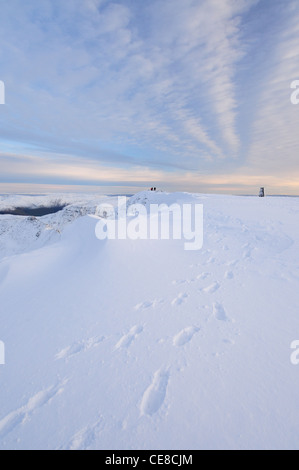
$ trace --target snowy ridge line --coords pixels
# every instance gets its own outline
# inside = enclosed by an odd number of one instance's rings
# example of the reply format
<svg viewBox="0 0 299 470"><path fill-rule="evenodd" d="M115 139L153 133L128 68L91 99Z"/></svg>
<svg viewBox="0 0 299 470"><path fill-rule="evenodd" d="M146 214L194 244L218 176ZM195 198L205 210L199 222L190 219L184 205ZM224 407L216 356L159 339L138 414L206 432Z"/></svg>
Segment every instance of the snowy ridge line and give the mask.
<svg viewBox="0 0 299 470"><path fill-rule="evenodd" d="M0 195L0 211L7 210L11 210L17 207L26 207L30 208L47 207L61 204L65 206L70 205L77 205L81 206L96 205L102 200L104 200L109 197L104 195L86 194L77 194L53 193L55 194L37 195L14 195L12 194L4 196L5 195Z"/></svg>
<svg viewBox="0 0 299 470"><path fill-rule="evenodd" d="M0 259L4 257L18 254L28 252L58 241L60 235L68 225L72 224L77 219L84 216L96 214L99 206L104 203L116 208L116 218L118 197L98 196L85 194L77 195L52 194L44 196L21 196L15 195L0 198L0 210L13 209L17 207L27 207L36 208L42 206L48 206L55 202L60 201L61 204L67 204L65 208L58 212L40 217L28 216L28 217L8 215L0 215ZM127 199L127 208L132 205L138 203L148 207L150 203L161 203L165 202L170 204L175 201L179 197L185 199L191 197L177 192L173 195L166 193L158 192L154 194L148 191L144 191Z"/></svg>
<svg viewBox="0 0 299 470"><path fill-rule="evenodd" d="M27 217L10 215L0 215L0 259L4 257L14 255L31 251L56 242L60 239L61 234L67 226L71 224L80 217L95 213L99 200L94 198L85 200L81 198L81 204L74 203L66 206L65 208L58 212L40 217L31 216ZM20 202L16 196L15 203L20 208L23 197ZM101 197L100 201L106 200L106 197ZM32 207L38 207L38 204L32 204ZM70 202L73 200L70 195ZM44 201L43 197L40 201Z"/></svg>

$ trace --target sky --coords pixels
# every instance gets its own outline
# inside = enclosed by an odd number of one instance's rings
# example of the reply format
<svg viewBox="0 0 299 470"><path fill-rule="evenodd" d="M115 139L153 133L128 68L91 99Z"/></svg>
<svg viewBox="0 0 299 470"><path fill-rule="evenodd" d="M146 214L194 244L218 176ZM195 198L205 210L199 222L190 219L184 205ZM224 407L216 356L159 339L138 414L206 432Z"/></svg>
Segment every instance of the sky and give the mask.
<svg viewBox="0 0 299 470"><path fill-rule="evenodd" d="M299 106L293 98L299 95L291 85L299 79L299 0L150 0L0 0L0 79L6 104L0 104L0 192L26 192L75 189L130 192L153 186L170 191L243 194L256 194L263 185L269 194L299 195Z"/></svg>

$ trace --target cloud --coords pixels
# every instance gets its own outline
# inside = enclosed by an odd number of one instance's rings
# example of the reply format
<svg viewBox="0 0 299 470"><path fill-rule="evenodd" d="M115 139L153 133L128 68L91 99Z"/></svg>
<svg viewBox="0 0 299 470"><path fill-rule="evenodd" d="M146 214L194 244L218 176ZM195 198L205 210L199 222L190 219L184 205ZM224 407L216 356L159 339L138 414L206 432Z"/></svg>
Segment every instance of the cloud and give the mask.
<svg viewBox="0 0 299 470"><path fill-rule="evenodd" d="M23 188L22 192L46 192L55 189L59 190L82 191L91 190L90 186L110 188L110 193L114 185L114 192L128 193L147 188L154 185L167 191L177 190L199 192L218 192L244 194L257 194L260 186L266 186L268 194L297 194L299 179L299 170L288 176L278 176L256 173L245 167L230 174L222 174L204 175L200 172L194 172L183 171L179 172L156 170L136 165L129 169L104 165L85 158L74 158L70 161L69 156L61 154L54 161L51 154L44 153L42 157L33 155L20 155L9 153L0 153L1 178L0 183L0 193L19 191ZM27 182L31 184L28 188ZM21 186L22 182L25 186Z"/></svg>
<svg viewBox="0 0 299 470"><path fill-rule="evenodd" d="M161 180L164 172L147 169L139 166L133 166L129 169L109 166L105 166L92 160L76 158L69 159L65 154L57 155L55 160L51 154L44 154L43 156L23 155L22 156L10 153L0 153L1 173L1 178L3 182L14 179L18 181L19 177L29 178L33 180L41 179L50 183L57 181L61 181L69 183L73 183L77 181L89 183L97 183L101 184L114 182L119 184L127 182L132 183L146 183L150 180Z"/></svg>
<svg viewBox="0 0 299 470"><path fill-rule="evenodd" d="M0 29L2 76L6 86L6 105L0 107L2 153L16 154L16 159L0 158L0 171L3 181L5 177L44 178L92 181L93 176L104 181L145 181L153 177L168 185L180 181L191 186L199 177L209 181L230 181L231 174L237 182L237 175L253 178L283 175L289 182L288 173L296 168L296 124L298 120L298 109L290 104L290 82L296 79L298 59L298 3L292 0L268 2L264 0L156 0L141 3L137 0L75 0L64 2L60 0L27 1L11 0L1 6Z"/></svg>
<svg viewBox="0 0 299 470"><path fill-rule="evenodd" d="M36 131L63 136L67 140L79 134L86 139L117 139L120 144L134 143L167 150L181 156L190 148L192 156L210 153L210 158L223 157L225 153L213 135L213 129L203 123L200 101L213 112L221 135L231 151L236 152L240 142L235 130L236 109L233 79L236 65L240 57L240 22L236 15L247 9L251 2L234 2L225 0L220 4L212 0L200 2L188 0L156 1L144 10L149 17L136 22L136 10L130 10L126 2L118 3L102 1L78 1L66 2L46 0L37 6L35 1L21 2L13 0L2 11L2 44L4 53L10 55L10 61L6 61L5 73L11 114L9 119L17 134L25 120L28 139ZM143 23L148 19L153 27L151 35L143 35ZM3 137L9 124L3 128ZM209 98L204 102L206 92Z"/></svg>
<svg viewBox="0 0 299 470"><path fill-rule="evenodd" d="M233 2L229 0L225 0L220 3L213 0L199 2L188 0L183 3L179 0L163 1L161 8L155 10L155 17L153 22L158 25L155 33L156 46L163 50L166 58L172 58L172 63L168 64L167 71L172 72L174 95L177 91L179 100L173 100L181 107L198 115L202 114L200 107L194 108L193 104L204 103L208 106L208 112L213 114L220 129L220 133L230 152L237 153L239 146L239 139L236 129L236 116L237 104L235 94L235 84L234 80L238 63L245 53L241 40L241 16L258 2ZM206 138L207 130L198 125L198 133L202 142L215 152L215 144L209 145ZM161 30L164 23L168 26ZM220 155L217 149L216 154Z"/></svg>
<svg viewBox="0 0 299 470"><path fill-rule="evenodd" d="M298 173L298 131L299 107L291 103L291 84L294 80L299 78L298 71L299 49L299 9L298 2L291 2L286 9L282 20L282 25L271 64L268 70L268 76L263 84L259 102L257 102L257 118L253 126L250 149L247 164L251 171L265 175L273 173L289 179L294 173Z"/></svg>

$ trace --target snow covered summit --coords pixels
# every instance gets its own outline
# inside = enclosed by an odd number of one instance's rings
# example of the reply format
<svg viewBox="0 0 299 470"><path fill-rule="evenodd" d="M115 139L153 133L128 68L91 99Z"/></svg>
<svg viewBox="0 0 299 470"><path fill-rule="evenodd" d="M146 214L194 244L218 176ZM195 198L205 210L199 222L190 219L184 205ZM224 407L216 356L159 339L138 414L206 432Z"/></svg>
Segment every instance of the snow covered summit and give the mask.
<svg viewBox="0 0 299 470"><path fill-rule="evenodd" d="M296 221L299 200L294 198L256 198L143 192L134 196L127 203L199 203L204 205L204 245L202 250L194 252L184 251L181 240L98 240L95 235L96 219L87 214L95 214L99 199L80 196L81 201L73 201L61 212L33 220L14 216L0 216L0 339L5 345L5 365L0 366L0 449L199 449L298 448L298 406L299 368L291 364L291 342L299 338L298 307L299 268L298 257L299 238ZM110 198L110 204L117 204L116 198Z"/></svg>

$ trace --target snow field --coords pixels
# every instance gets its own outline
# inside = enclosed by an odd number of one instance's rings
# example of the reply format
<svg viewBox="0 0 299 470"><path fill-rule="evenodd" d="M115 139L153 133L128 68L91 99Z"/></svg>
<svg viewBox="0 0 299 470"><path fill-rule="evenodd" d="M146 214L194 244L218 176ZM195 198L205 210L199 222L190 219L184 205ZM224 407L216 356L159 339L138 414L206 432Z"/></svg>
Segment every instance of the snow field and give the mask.
<svg viewBox="0 0 299 470"><path fill-rule="evenodd" d="M136 240L97 240L94 233L96 220L85 215L61 224L59 237L38 245L24 241L23 252L10 257L10 247L0 263L1 337L6 346L6 365L0 367L0 448L98 449L199 449L298 448L298 403L299 370L290 363L290 343L299 336L298 311L298 232L297 228L298 200L291 198L255 198L177 194L171 195L142 193L131 199L146 204L152 201L203 203L205 213L204 248L197 252L185 252L182 241ZM53 214L50 219L61 218L62 214Z"/></svg>

